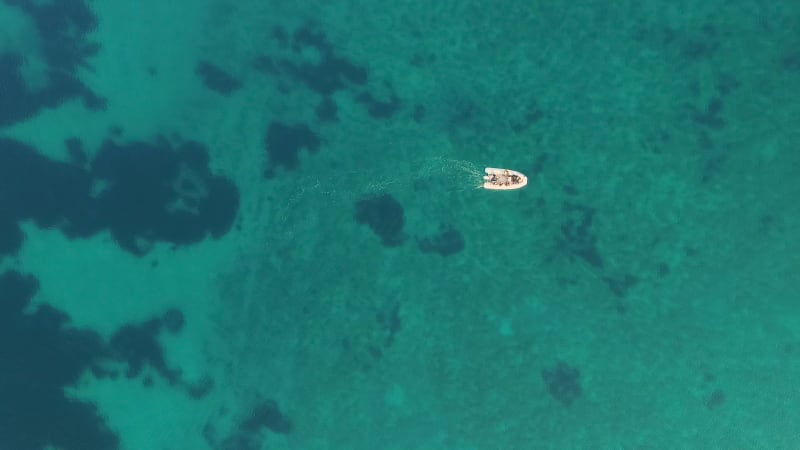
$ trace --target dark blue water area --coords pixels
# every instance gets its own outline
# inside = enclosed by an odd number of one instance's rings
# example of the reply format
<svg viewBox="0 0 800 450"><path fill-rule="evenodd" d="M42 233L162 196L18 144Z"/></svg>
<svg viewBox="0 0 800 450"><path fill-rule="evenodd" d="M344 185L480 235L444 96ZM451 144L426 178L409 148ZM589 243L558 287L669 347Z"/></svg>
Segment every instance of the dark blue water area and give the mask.
<svg viewBox="0 0 800 450"><path fill-rule="evenodd" d="M209 167L209 150L203 143L177 137L143 136L139 139L120 139L125 124L110 130L99 148L87 148L79 132L63 141L65 158L54 160L33 145L1 134L3 128L37 119L40 114L76 100L93 114L102 114L108 105L105 96L81 82L78 73L102 47L91 38L99 22L87 3L79 0L38 1L32 0L3 0L2 8L26 15L40 37L47 84L31 90L23 69L30 55L12 48L0 50L0 262L12 263L29 238L20 225L30 222L40 229L57 230L70 240L82 240L110 232L112 245L136 257L147 256L155 244L169 244L177 248L224 237L235 225L239 212L239 189L232 180L213 174ZM111 450L120 447L122 438L109 426L95 404L70 398L65 391L76 386L83 375L109 380L122 378L152 385L154 373L170 386L200 400L215 386L213 380L185 382L179 368L169 366L159 337L164 333L181 334L185 313L172 307L145 321L123 324L106 340L95 330L74 328L68 313L47 305L30 306L40 286L36 274L9 269L0 274L0 449L37 450L51 445L64 450ZM324 36L310 28L293 33L294 44L316 47L325 57L318 66L308 67L284 58L271 60L266 56L253 65L261 73L276 65L324 98L318 109L319 121L336 121L336 108L329 96L348 85L364 85L367 71L335 55ZM267 126L265 178L273 177L275 169L296 170L298 152L317 149L320 139L307 126L275 122ZM232 435L215 437L220 448L255 448L262 428L284 435L292 430L292 422L272 399L255 402ZM388 198L360 206L359 219L367 222L388 243L397 243L403 210L395 211L389 220L374 212L394 206ZM236 93L243 84L211 61L199 60L194 73L208 90L224 97ZM359 92L356 99L376 117L390 117L397 107L376 100L366 92Z"/></svg>
<svg viewBox="0 0 800 450"><path fill-rule="evenodd" d="M0 136L0 260L10 264L27 240L20 224L30 222L42 229L57 229L70 240L82 240L108 231L115 246L137 257L145 256L156 242L180 247L220 238L232 229L238 213L240 191L232 181L209 171L209 152L202 143L157 137L119 142L112 133L98 149L86 149L79 134L64 141L66 160L53 161L32 145ZM185 314L172 307L141 323L124 324L107 340L94 330L74 328L67 313L46 305L29 307L40 286L35 274L9 269L0 274L0 449L38 450L51 446L67 450L111 450L120 446L120 437L106 423L94 404L69 398L64 390L75 386L84 374L106 379L127 378L152 383L143 373L146 367L170 385L192 397L201 398L213 387L213 381L186 383L179 368L169 367L159 340L160 333L181 333ZM78 99L87 111L102 113L107 104L103 96L82 83L76 73L101 47L89 37L98 20L85 2L74 0L43 2L31 0L5 0L0 7L27 16L39 35L49 84L30 90L21 70L28 55L12 49L0 51L0 129L36 118L41 112ZM212 73L215 84L227 84Z"/></svg>

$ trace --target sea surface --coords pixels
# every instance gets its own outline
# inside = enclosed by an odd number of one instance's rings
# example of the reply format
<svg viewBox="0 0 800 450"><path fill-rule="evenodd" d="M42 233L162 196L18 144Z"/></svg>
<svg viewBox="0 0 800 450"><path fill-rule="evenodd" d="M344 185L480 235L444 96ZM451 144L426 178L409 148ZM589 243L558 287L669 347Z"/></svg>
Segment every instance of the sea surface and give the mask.
<svg viewBox="0 0 800 450"><path fill-rule="evenodd" d="M800 2L662 0L492 1L219 0L163 1L0 0L0 450L275 450L800 449ZM526 188L504 192L481 189L484 167L516 169L530 178Z"/></svg>

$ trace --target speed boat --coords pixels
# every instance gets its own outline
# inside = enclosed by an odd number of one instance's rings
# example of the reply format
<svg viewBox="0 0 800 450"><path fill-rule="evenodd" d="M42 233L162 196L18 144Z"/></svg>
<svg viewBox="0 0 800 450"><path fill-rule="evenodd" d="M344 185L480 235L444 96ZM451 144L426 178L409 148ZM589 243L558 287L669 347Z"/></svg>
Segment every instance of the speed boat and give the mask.
<svg viewBox="0 0 800 450"><path fill-rule="evenodd" d="M485 181L483 184L483 188L491 190L512 190L519 189L526 186L528 182L528 177L520 172L508 169L494 168L487 168L485 170L486 175L483 177Z"/></svg>

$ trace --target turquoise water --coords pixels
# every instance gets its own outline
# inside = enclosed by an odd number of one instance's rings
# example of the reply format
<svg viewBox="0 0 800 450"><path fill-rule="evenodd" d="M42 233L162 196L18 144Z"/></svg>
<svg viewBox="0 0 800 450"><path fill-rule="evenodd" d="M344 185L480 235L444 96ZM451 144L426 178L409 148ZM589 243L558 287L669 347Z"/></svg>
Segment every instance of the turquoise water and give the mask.
<svg viewBox="0 0 800 450"><path fill-rule="evenodd" d="M800 347L800 5L795 2L530 2L283 2L279 1L113 2L2 0L0 9L0 449L110 450L115 449L798 449ZM522 190L499 192L480 189L484 167L505 167L526 173L530 183Z"/></svg>

